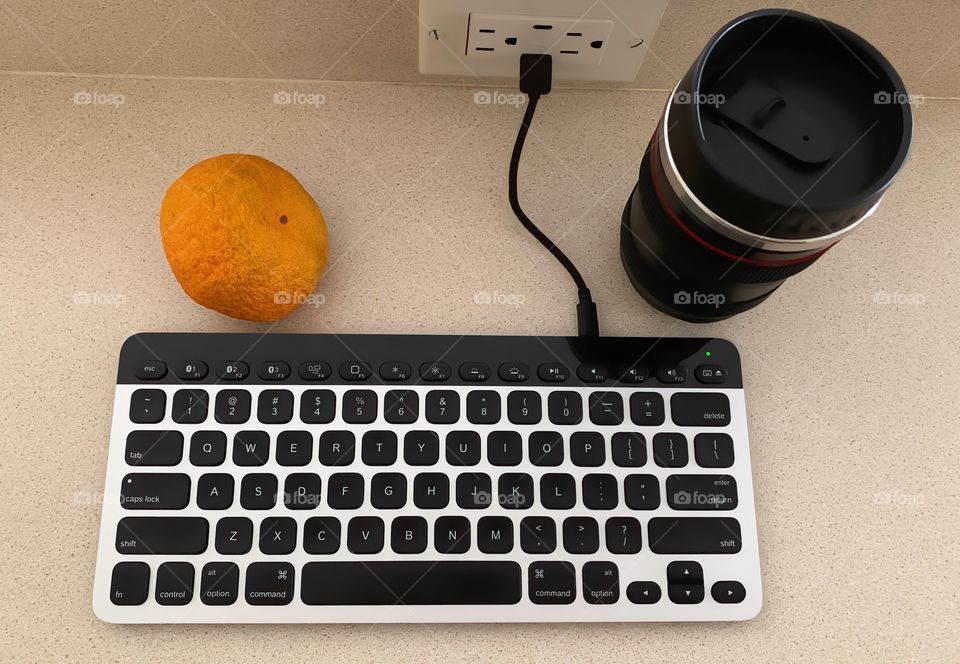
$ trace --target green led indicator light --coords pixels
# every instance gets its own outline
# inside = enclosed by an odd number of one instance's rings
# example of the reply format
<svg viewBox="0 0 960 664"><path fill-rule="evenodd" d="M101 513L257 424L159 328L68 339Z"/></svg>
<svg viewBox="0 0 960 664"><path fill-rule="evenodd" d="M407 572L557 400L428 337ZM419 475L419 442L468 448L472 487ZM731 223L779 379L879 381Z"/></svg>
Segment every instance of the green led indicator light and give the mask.
<svg viewBox="0 0 960 664"><path fill-rule="evenodd" d="M706 357L710 357L711 356L711 352L710 351L706 351L705 353Z"/></svg>

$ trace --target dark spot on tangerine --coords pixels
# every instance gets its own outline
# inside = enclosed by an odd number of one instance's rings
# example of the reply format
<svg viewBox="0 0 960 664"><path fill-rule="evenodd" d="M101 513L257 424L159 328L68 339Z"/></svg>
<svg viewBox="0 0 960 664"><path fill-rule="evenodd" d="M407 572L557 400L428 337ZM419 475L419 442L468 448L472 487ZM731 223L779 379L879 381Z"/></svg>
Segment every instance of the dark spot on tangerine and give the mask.
<svg viewBox="0 0 960 664"><path fill-rule="evenodd" d="M286 215L281 215L279 219L279 220L281 224L285 224L287 223L288 219Z"/></svg>

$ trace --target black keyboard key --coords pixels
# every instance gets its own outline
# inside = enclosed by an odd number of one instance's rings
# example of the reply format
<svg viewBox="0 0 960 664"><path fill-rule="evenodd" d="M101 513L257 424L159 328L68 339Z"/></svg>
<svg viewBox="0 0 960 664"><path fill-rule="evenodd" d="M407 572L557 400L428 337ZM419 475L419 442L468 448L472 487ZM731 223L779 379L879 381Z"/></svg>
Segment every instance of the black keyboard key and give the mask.
<svg viewBox="0 0 960 664"><path fill-rule="evenodd" d="M212 510L226 510L233 504L234 487L235 483L232 475L224 473L208 473L201 476L198 481L196 502L199 509Z"/></svg>
<svg viewBox="0 0 960 664"><path fill-rule="evenodd" d="M571 554L593 554L599 549L599 528L596 520L590 517L567 517L563 523L563 537L564 549Z"/></svg>
<svg viewBox="0 0 960 664"><path fill-rule="evenodd" d="M135 376L141 380L158 380L167 374L167 367L165 363L159 360L147 360L137 365L135 369Z"/></svg>
<svg viewBox="0 0 960 664"><path fill-rule="evenodd" d="M525 363L515 362L502 364L499 368L499 375L501 379L506 382L523 382L527 380L529 376L529 368Z"/></svg>
<svg viewBox="0 0 960 664"><path fill-rule="evenodd" d="M684 382L686 378L686 369L681 365L662 365L657 368L657 377L660 382L667 384L680 384Z"/></svg>
<svg viewBox="0 0 960 664"><path fill-rule="evenodd" d="M244 598L249 605L267 605L276 606L289 604L294 599L295 569L292 564L284 562L254 562L247 567L244 588Z"/></svg>
<svg viewBox="0 0 960 664"><path fill-rule="evenodd" d="M419 370L421 378L426 381L437 382L449 380L452 375L452 371L450 365L445 362L438 361L425 363L421 365Z"/></svg>
<svg viewBox="0 0 960 664"><path fill-rule="evenodd" d="M670 475L666 481L666 493L668 506L676 510L701 510L705 511L728 510L734 509L738 503L737 489L735 479L728 475Z"/></svg>
<svg viewBox="0 0 960 664"><path fill-rule="evenodd" d="M221 431L197 431L191 436L190 451L190 463L195 466L207 467L221 465L226 458L227 440L226 434Z"/></svg>
<svg viewBox="0 0 960 664"><path fill-rule="evenodd" d="M174 372L177 377L182 380L187 381L201 380L207 376L208 372L208 367L205 362L197 360L187 360L174 365Z"/></svg>
<svg viewBox="0 0 960 664"><path fill-rule="evenodd" d="M608 510L615 508L619 502L618 480L612 475L604 473L592 473L584 476L582 482L582 502L587 509Z"/></svg>
<svg viewBox="0 0 960 664"><path fill-rule="evenodd" d="M529 459L535 466L559 466L564 460L563 437L559 432L538 431L530 433L529 440Z"/></svg>
<svg viewBox="0 0 960 664"><path fill-rule="evenodd" d="M419 509L443 509L449 502L449 477L443 473L420 473L414 478L413 501Z"/></svg>
<svg viewBox="0 0 960 664"><path fill-rule="evenodd" d="M447 464L454 466L471 466L479 463L481 456L481 439L479 433L472 431L453 431L447 434L445 442Z"/></svg>
<svg viewBox="0 0 960 664"><path fill-rule="evenodd" d="M635 432L617 432L611 438L611 456L614 464L620 467L640 467L646 464L647 459L645 438L642 434Z"/></svg>
<svg viewBox="0 0 960 664"><path fill-rule="evenodd" d="M592 363L583 363L578 366L577 370L577 374L581 381L588 384L602 383L611 378L610 368L603 364L590 362Z"/></svg>
<svg viewBox="0 0 960 664"><path fill-rule="evenodd" d="M251 550L253 541L253 525L251 519L244 517L225 517L218 521L215 534L215 550L222 555L242 555L247 553Z"/></svg>
<svg viewBox="0 0 960 664"><path fill-rule="evenodd" d="M290 367L286 362L280 361L265 361L260 363L258 370L258 375L261 380L266 381L284 381L289 377L291 372Z"/></svg>
<svg viewBox="0 0 960 664"><path fill-rule="evenodd" d="M593 424L604 426L611 425L619 425L623 423L623 401L622 397L619 393L607 391L605 392L592 392L588 398L590 417Z"/></svg>
<svg viewBox="0 0 960 664"><path fill-rule="evenodd" d="M189 604L193 597L195 570L192 564L188 562L165 562L158 567L155 592L154 596L158 604L168 606L181 606Z"/></svg>
<svg viewBox="0 0 960 664"><path fill-rule="evenodd" d="M344 393L342 415L344 422L352 424L369 424L376 420L378 412L378 396L373 390L350 390Z"/></svg>
<svg viewBox="0 0 960 664"><path fill-rule="evenodd" d="M522 460L523 441L521 435L514 431L494 431L487 436L487 452L489 464L496 466L518 466Z"/></svg>
<svg viewBox="0 0 960 664"><path fill-rule="evenodd" d="M572 604L577 598L576 582L576 574L574 566L570 562L550 561L541 561L530 564L528 573L529 599L535 604Z"/></svg>
<svg viewBox="0 0 960 664"><path fill-rule="evenodd" d="M329 377L332 371L331 367L328 363L323 361L314 360L301 363L298 369L298 373L301 379L308 381L322 381Z"/></svg>
<svg viewBox="0 0 960 664"><path fill-rule="evenodd" d="M686 466L688 462L688 448L686 436L678 433L657 433L653 439L653 455L655 463L659 466L673 468Z"/></svg>
<svg viewBox="0 0 960 664"><path fill-rule="evenodd" d="M671 405L671 414L673 422L680 426L713 427L727 426L731 422L730 406L728 396L722 393L698 392L683 392L673 394L670 401Z"/></svg>
<svg viewBox="0 0 960 664"><path fill-rule="evenodd" d="M629 584L626 594L629 601L634 604L655 604L661 599L662 593L660 587L657 583L650 581L636 581Z"/></svg>
<svg viewBox="0 0 960 664"><path fill-rule="evenodd" d="M698 465L707 468L724 468L731 467L734 462L734 455L733 440L728 434L718 433L702 433L695 436L694 441L695 457Z"/></svg>
<svg viewBox="0 0 960 664"><path fill-rule="evenodd" d="M547 554L552 553L556 550L557 542L557 536L556 525L553 519L548 517L526 517L521 520L520 529L520 538L521 548L525 553L538 554Z"/></svg>
<svg viewBox="0 0 960 664"><path fill-rule="evenodd" d="M578 392L568 391L559 391L550 393L548 400L548 417L552 423L560 425L575 425L581 423L583 416L583 401L582 397Z"/></svg>
<svg viewBox="0 0 960 664"><path fill-rule="evenodd" d="M320 502L321 486L321 477L314 473L292 473L285 478L283 501L286 508L293 510L308 510L317 508Z"/></svg>
<svg viewBox="0 0 960 664"><path fill-rule="evenodd" d="M371 480L371 490L370 501L372 506L377 509L401 509L406 503L407 483L406 476L401 473L376 473Z"/></svg>
<svg viewBox="0 0 960 664"><path fill-rule="evenodd" d="M324 389L305 390L301 396L300 407L300 418L304 423L317 424L324 424L332 422L336 413L336 398L333 391Z"/></svg>
<svg viewBox="0 0 960 664"><path fill-rule="evenodd" d="M624 501L628 508L635 510L654 510L660 506L660 493L659 482L656 476L647 474L631 474L624 479Z"/></svg>
<svg viewBox="0 0 960 664"><path fill-rule="evenodd" d="M514 561L477 561L451 560L445 561L411 560L407 561L312 562L305 565L302 571L301 598L306 605L455 605L516 605L521 599L521 569Z"/></svg>
<svg viewBox="0 0 960 664"><path fill-rule="evenodd" d="M404 516L395 518L391 525L391 547L394 552L400 554L418 554L426 551L428 540L427 523L424 518L417 516Z"/></svg>
<svg viewBox="0 0 960 664"><path fill-rule="evenodd" d="M222 390L217 393L214 413L216 421L222 424L241 424L247 422L250 416L251 400L250 393L245 390L234 390Z"/></svg>
<svg viewBox="0 0 960 664"><path fill-rule="evenodd" d="M348 466L354 461L356 439L354 434L349 431L327 430L320 435L318 443L320 463L325 466Z"/></svg>
<svg viewBox="0 0 960 664"><path fill-rule="evenodd" d="M636 384L641 383L648 379L650 375L648 367L641 363L636 363L623 371L619 379L621 383L630 384Z"/></svg>
<svg viewBox="0 0 960 664"><path fill-rule="evenodd" d="M534 391L513 391L508 394L507 401L507 415L510 422L514 424L538 424L542 418L542 400L540 394Z"/></svg>
<svg viewBox="0 0 960 664"><path fill-rule="evenodd" d="M663 424L665 420L663 399L660 394L651 392L634 392L630 398L630 409L631 419L634 424L644 426L658 426Z"/></svg>
<svg viewBox="0 0 960 664"><path fill-rule="evenodd" d="M113 604L120 606L134 606L144 604L149 594L150 567L146 562L122 562L115 565L112 571L110 594L110 599Z"/></svg>
<svg viewBox="0 0 960 664"><path fill-rule="evenodd" d="M501 399L498 392L491 390L475 390L468 393L466 401L466 412L468 421L474 424L495 424L499 422L501 417Z"/></svg>
<svg viewBox="0 0 960 664"><path fill-rule="evenodd" d="M166 396L162 389L139 389L134 391L131 397L129 412L130 422L146 424L155 424L163 420L166 406Z"/></svg>
<svg viewBox="0 0 960 664"><path fill-rule="evenodd" d="M127 464L133 466L170 466L177 465L182 458L184 438L182 432L171 430L137 430L131 432L127 435L124 457Z"/></svg>
<svg viewBox="0 0 960 664"><path fill-rule="evenodd" d="M560 363L543 363L538 368L538 375L541 380L545 382L557 383L564 382L569 378L569 371L567 367Z"/></svg>
<svg viewBox="0 0 960 664"><path fill-rule="evenodd" d="M180 517L159 516L155 517L123 517L117 525L116 549L120 554L143 555L158 555L165 554L178 555L199 554L204 552L207 547L209 528L207 520L201 517Z"/></svg>
<svg viewBox="0 0 960 664"><path fill-rule="evenodd" d="M330 476L328 484L328 490L327 503L333 509L357 509L363 504L364 496L364 477L358 473L335 473Z"/></svg>
<svg viewBox="0 0 960 664"><path fill-rule="evenodd" d="M485 509L489 507L493 499L491 478L485 473L462 473L456 479L456 503L463 509Z"/></svg>
<svg viewBox="0 0 960 664"><path fill-rule="evenodd" d="M461 365L459 369L459 374L462 380L469 382L483 382L488 380L491 374L491 370L488 364L481 362L469 362Z"/></svg>
<svg viewBox="0 0 960 664"><path fill-rule="evenodd" d="M592 561L584 564L582 571L583 597L590 604L615 604L620 598L619 582L619 571L616 563L601 561Z"/></svg>
<svg viewBox="0 0 960 664"><path fill-rule="evenodd" d="M227 381L238 381L246 379L250 371L249 367L246 362L240 361L225 361L218 364L217 375L220 380Z"/></svg>
<svg viewBox="0 0 960 664"><path fill-rule="evenodd" d="M417 393L412 390L393 390L386 393L384 407L384 418L388 423L395 424L411 424L417 421L419 414L419 398Z"/></svg>
<svg viewBox="0 0 960 664"><path fill-rule="evenodd" d="M533 485L533 478L527 473L505 473L499 476L497 500L502 509L529 509L534 505Z"/></svg>
<svg viewBox="0 0 960 664"><path fill-rule="evenodd" d="M389 361L380 365L379 370L380 377L386 381L407 381L412 375L412 368L408 363L400 361Z"/></svg>
<svg viewBox="0 0 960 664"><path fill-rule="evenodd" d="M243 508L249 510L265 510L272 509L277 502L278 482L275 475L263 473L245 475L241 481L239 501Z"/></svg>
<svg viewBox="0 0 960 664"><path fill-rule="evenodd" d="M261 423L270 424L284 424L292 420L294 400L293 395L289 390L263 390L258 397L258 418Z"/></svg>
<svg viewBox="0 0 960 664"><path fill-rule="evenodd" d="M672 602L679 604L696 604L702 602L704 598L703 572L702 567L699 563L692 561L674 561L667 566L667 575L668 595Z"/></svg>
<svg viewBox="0 0 960 664"><path fill-rule="evenodd" d="M636 554L642 549L642 528L640 522L634 517L613 517L607 520L605 529L607 549L610 553L619 554Z"/></svg>
<svg viewBox="0 0 960 664"><path fill-rule="evenodd" d="M490 554L505 554L512 551L514 538L513 525L509 517L491 516L485 516L478 520L476 536L478 549L483 553Z"/></svg>
<svg viewBox="0 0 960 664"><path fill-rule="evenodd" d="M742 583L735 581L718 581L711 586L711 595L716 603L727 604L732 604L744 602L746 595L746 591Z"/></svg>
<svg viewBox="0 0 960 664"><path fill-rule="evenodd" d="M209 562L201 569L200 590L200 600L207 605L221 606L230 605L236 602L238 596L239 570L237 563L223 562Z"/></svg>
<svg viewBox="0 0 960 664"><path fill-rule="evenodd" d="M189 504L191 483L190 477L183 473L130 473L123 478L120 490L120 502L123 508L130 510L176 510L185 508Z"/></svg>
<svg viewBox="0 0 960 664"><path fill-rule="evenodd" d="M361 459L364 464L370 466L385 466L394 464L398 456L398 441L397 434L391 430L370 430L363 434L361 445Z"/></svg>
<svg viewBox="0 0 960 664"><path fill-rule="evenodd" d="M280 466L306 466L313 458L313 437L309 431L281 431L277 437L276 461Z"/></svg>
<svg viewBox="0 0 960 664"><path fill-rule="evenodd" d="M452 424L458 422L460 415L460 402L458 393L451 390L434 390L427 393L425 399L425 409L427 421L433 424Z"/></svg>
<svg viewBox="0 0 960 664"><path fill-rule="evenodd" d="M698 382L706 384L722 384L726 377L727 373L723 366L717 365L699 365L695 371L695 376Z"/></svg>
<svg viewBox="0 0 960 664"><path fill-rule="evenodd" d="M606 459L605 450L605 443L603 435L597 432L587 432L579 431L571 434L570 439L570 457L574 465L584 467L597 467L603 465Z"/></svg>
<svg viewBox="0 0 960 664"><path fill-rule="evenodd" d="M407 465L414 466L426 466L435 465L439 460L440 443L437 432L426 430L414 430L406 433L404 439L404 460Z"/></svg>
<svg viewBox="0 0 960 664"><path fill-rule="evenodd" d="M262 520L259 529L259 547L262 554L275 555L284 555L293 552L297 543L297 521L290 517L269 517Z"/></svg>
<svg viewBox="0 0 960 664"><path fill-rule="evenodd" d="M171 417L175 422L183 424L196 424L204 422L207 416L208 408L208 395L206 391L200 390L180 389L174 395L171 408Z"/></svg>
<svg viewBox="0 0 960 664"><path fill-rule="evenodd" d="M356 554L375 554L380 552L384 545L384 521L378 517L355 517L348 523L347 538L347 547L350 552Z"/></svg>
<svg viewBox="0 0 960 664"><path fill-rule="evenodd" d="M735 518L727 517L654 517L648 523L648 539L652 552L659 554L735 554L741 550L742 542L739 522Z"/></svg>
<svg viewBox="0 0 960 664"><path fill-rule="evenodd" d="M341 364L339 370L340 375L343 380L355 382L368 380L372 374L370 366L364 362L360 361L348 361Z"/></svg>
<svg viewBox="0 0 960 664"><path fill-rule="evenodd" d="M541 504L547 509L560 509L564 510L571 509L576 505L576 482L572 475L561 473L545 473L540 480L540 496Z"/></svg>
<svg viewBox="0 0 960 664"><path fill-rule="evenodd" d="M240 431L235 434L233 445L233 462L239 466L262 466L270 459L270 435L263 431Z"/></svg>
<svg viewBox="0 0 960 664"><path fill-rule="evenodd" d="M444 554L455 554L466 553L470 548L471 535L470 530L470 522L468 518L460 516L445 516L437 519L434 525L434 545L437 552Z"/></svg>
<svg viewBox="0 0 960 664"><path fill-rule="evenodd" d="M341 528L339 519L328 516L323 517L312 517L306 520L304 527L304 535L303 546L306 553L317 555L329 555L337 552L340 547L340 538Z"/></svg>

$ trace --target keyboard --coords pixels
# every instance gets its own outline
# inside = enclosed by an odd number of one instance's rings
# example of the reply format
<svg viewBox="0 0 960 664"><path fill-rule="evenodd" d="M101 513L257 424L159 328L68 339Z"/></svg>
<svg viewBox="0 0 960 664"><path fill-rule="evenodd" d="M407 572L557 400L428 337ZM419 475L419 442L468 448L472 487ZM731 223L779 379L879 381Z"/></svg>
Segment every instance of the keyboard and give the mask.
<svg viewBox="0 0 960 664"><path fill-rule="evenodd" d="M739 354L732 344L722 339L370 335L144 333L132 336L121 347L108 456L93 601L96 616L110 623L325 623L729 621L750 619L760 611L762 595L745 406Z"/></svg>

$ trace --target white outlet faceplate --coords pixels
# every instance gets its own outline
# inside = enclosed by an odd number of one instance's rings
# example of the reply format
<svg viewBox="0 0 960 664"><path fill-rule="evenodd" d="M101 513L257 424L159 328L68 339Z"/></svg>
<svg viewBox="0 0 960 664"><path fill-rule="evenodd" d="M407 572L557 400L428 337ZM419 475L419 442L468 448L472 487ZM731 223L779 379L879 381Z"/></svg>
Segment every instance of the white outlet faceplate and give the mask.
<svg viewBox="0 0 960 664"><path fill-rule="evenodd" d="M481 77L517 78L519 71L519 58L522 53L549 53L554 57L554 80L631 81L635 79L668 0L511 0L420 0L419 69L421 73Z"/></svg>

